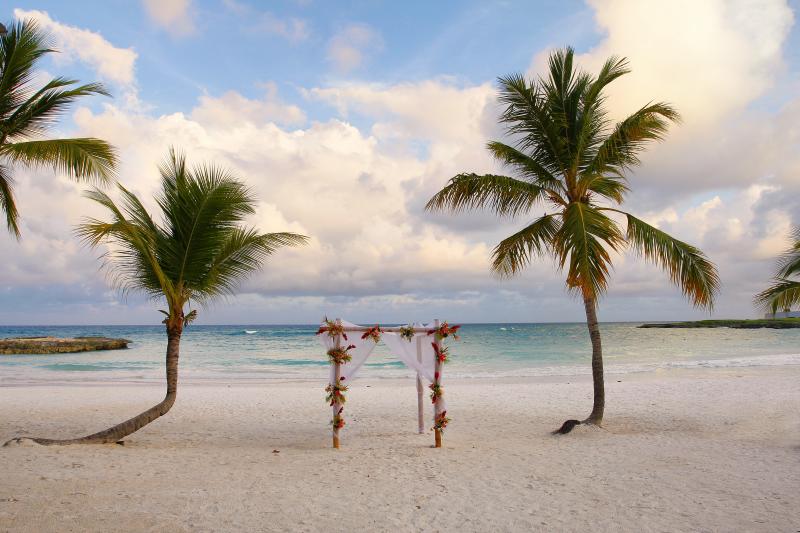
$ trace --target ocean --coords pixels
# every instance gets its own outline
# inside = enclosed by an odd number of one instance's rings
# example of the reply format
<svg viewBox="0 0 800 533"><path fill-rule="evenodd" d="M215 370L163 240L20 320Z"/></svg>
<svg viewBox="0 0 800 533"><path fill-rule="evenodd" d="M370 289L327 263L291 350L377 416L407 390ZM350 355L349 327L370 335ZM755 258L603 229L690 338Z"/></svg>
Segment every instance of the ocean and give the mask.
<svg viewBox="0 0 800 533"><path fill-rule="evenodd" d="M662 368L732 367L800 364L800 329L782 330L760 329L639 329L637 323L603 323L601 327L607 373L615 374L646 371ZM307 379L325 381L329 364L324 350L315 337L317 325L191 325L184 333L181 344L180 381L244 382L273 379ZM587 330L584 323L540 324L467 324L462 327L460 341L450 341L451 361L447 364L445 377L471 378L529 376L564 376L589 374L591 349ZM129 349L71 354L0 356L0 385L37 383L136 382L163 381L166 338L163 326L0 326L0 337L51 335L65 337L95 335L126 338L132 341ZM360 377L393 378L413 375L380 344L362 371Z"/></svg>

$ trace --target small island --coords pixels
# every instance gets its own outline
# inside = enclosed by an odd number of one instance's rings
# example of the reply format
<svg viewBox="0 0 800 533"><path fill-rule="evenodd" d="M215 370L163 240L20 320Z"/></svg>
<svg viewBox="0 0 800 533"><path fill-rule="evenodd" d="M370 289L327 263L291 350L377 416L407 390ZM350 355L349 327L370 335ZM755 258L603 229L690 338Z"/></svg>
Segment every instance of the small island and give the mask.
<svg viewBox="0 0 800 533"><path fill-rule="evenodd" d="M18 337L0 339L0 355L37 354L72 353L91 351L104 350L126 349L131 341L126 339L120 339L101 337L80 337L68 338L46 337Z"/></svg>
<svg viewBox="0 0 800 533"><path fill-rule="evenodd" d="M744 329L758 329L762 328L781 329L791 329L800 328L800 318L780 318L776 319L755 319L733 320L708 320L662 323L649 323L641 324L638 328L721 328Z"/></svg>

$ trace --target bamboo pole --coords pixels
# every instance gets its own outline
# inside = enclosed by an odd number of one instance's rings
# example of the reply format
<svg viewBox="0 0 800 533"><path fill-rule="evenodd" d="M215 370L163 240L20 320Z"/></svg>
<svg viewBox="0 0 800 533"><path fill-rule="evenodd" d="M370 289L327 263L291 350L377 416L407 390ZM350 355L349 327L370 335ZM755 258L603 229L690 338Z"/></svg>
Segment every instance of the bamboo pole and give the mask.
<svg viewBox="0 0 800 533"><path fill-rule="evenodd" d="M435 367L434 382L440 384L441 380L442 363L437 356L435 359ZM441 412L441 404L442 396L436 399L434 406L434 416L435 414L434 424L438 419ZM439 449L442 445L442 437L440 429L435 429L435 447ZM437 348L441 348L441 341L436 334L434 338ZM440 322L437 318L434 323L436 329L440 328Z"/></svg>
<svg viewBox="0 0 800 533"><path fill-rule="evenodd" d="M371 329L371 327L359 326L344 327L343 330L345 332L363 332ZM401 331L401 329L406 329L400 326L392 327L385 327L381 326L381 332L392 332L396 333ZM410 328L416 333L426 333L430 330L428 328L420 327Z"/></svg>
<svg viewBox="0 0 800 533"><path fill-rule="evenodd" d="M423 398L424 394L424 386L421 375L417 371L416 380L418 407L418 434L424 434L425 430L424 415L424 402ZM422 337L417 336L416 340L417 360L418 362L422 363Z"/></svg>
<svg viewBox="0 0 800 533"><path fill-rule="evenodd" d="M332 433L332 442L333 448L338 449L340 448L339 433L339 428L334 423ZM340 384L341 372L341 365L338 361L334 363L334 386L338 386ZM335 400L332 408L333 414L333 420L336 420L337 416L340 416L338 411L342 408ZM335 348L339 349L341 346L341 335L336 335L334 340ZM336 319L336 324L340 323L339 319Z"/></svg>

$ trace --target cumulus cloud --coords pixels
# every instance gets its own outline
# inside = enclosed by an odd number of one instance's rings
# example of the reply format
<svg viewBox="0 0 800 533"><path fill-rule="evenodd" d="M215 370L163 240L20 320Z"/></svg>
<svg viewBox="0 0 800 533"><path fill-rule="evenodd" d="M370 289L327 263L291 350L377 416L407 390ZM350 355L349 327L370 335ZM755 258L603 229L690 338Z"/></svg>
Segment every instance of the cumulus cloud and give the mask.
<svg viewBox="0 0 800 533"><path fill-rule="evenodd" d="M201 123L229 127L233 127L245 123L257 123L274 122L281 125L295 125L302 124L306 119L305 113L298 106L285 103L278 98L276 83L269 82L261 85L265 93L263 99L249 99L235 91L228 91L217 98L205 95L200 98L199 105L192 110L192 118Z"/></svg>
<svg viewBox="0 0 800 533"><path fill-rule="evenodd" d="M486 139L500 138L493 85L438 79L410 83L380 84L347 82L301 90L312 104L329 104L337 116L323 121L308 121L302 108L281 102L275 84L267 84L262 98L250 98L232 90L217 96L203 95L189 112L153 115L111 105L99 112L80 108L74 116L78 134L106 138L122 150L121 181L151 204L158 183L156 167L170 144L187 150L191 162L210 161L233 168L257 192L260 202L252 222L265 231L291 230L312 236L309 247L278 252L264 271L246 283L232 305L215 307L213 321L307 322L327 313L362 320L404 321L419 316L446 316L461 320L573 320L581 317L580 303L565 297L563 277L549 260L537 263L518 279L502 283L488 276L488 259L492 246L528 220L498 220L490 215L434 216L421 210L426 199L456 173L501 171L485 150ZM754 314L750 299L770 275L773 256L783 248L788 227L800 221L800 156L795 152L800 138L800 98L776 108L753 109L781 81L783 44L792 18L782 2L763 3L757 14L748 3L720 2L690 3L697 16L681 15L669 5L653 4L658 16L639 9L639 2L592 2L605 37L579 60L591 70L610 53L629 54L633 71L610 96L609 104L617 117L654 98L672 101L684 112L686 123L645 156L644 165L631 176L632 195L628 207L644 219L705 250L719 265L725 287L717 307L720 317ZM153 320L151 307L136 302L122 307L96 272L98 263L77 244L69 229L84 215L100 214L79 196L81 186L45 171L19 175L19 201L23 214L23 243L0 239L0 254L14 259L0 263L0 275L10 299L26 288L48 287L88 321L124 316L119 322ZM695 315L663 273L632 255L618 256L609 295L603 302L600 317L607 320L676 319ZM668 54L668 35L686 27ZM728 70L738 94L724 83ZM356 59L345 66L363 63L359 44ZM726 45L738 55L734 60L725 56ZM659 37L659 45L648 45L650 36ZM0 311L0 321L13 320Z"/></svg>
<svg viewBox="0 0 800 533"><path fill-rule="evenodd" d="M335 34L328 43L327 56L329 60L338 72L345 74L363 65L369 57L381 51L383 47L383 40L379 33L368 25L355 23L348 25Z"/></svg>
<svg viewBox="0 0 800 533"><path fill-rule="evenodd" d="M68 63L77 60L94 69L102 80L117 84L130 91L135 89L135 73L134 69L137 56L136 52L129 48L122 48L116 47L98 33L68 25L53 20L46 11L15 9L14 14L17 19L30 19L34 20L55 39L55 48L61 53L51 56L56 63Z"/></svg>
<svg viewBox="0 0 800 533"><path fill-rule="evenodd" d="M184 36L195 32L194 15L192 7L192 0L143 0L143 4L148 15L152 21L170 33L177 36Z"/></svg>

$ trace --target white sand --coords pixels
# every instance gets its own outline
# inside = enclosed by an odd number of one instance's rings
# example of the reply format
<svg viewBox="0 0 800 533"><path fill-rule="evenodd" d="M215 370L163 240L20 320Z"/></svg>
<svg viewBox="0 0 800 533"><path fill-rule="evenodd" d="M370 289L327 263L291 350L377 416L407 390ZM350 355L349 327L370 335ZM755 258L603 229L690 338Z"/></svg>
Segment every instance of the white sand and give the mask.
<svg viewBox="0 0 800 533"><path fill-rule="evenodd" d="M415 390L412 381L358 380L349 395L342 450L329 449L329 415L319 383L273 383L256 386L187 384L180 390L177 404L170 414L127 439L126 445L54 447L20 446L0 449L0 531L586 531L796 531L800 529L800 366L755 369L676 371L609 377L605 429L577 428L570 436L554 437L547 433L567 418L587 414L591 387L586 379L513 380L486 382L471 380L445 383L452 421L442 450L431 449L432 435L416 435ZM21 434L52 437L80 435L119 421L160 399L161 388L150 385L104 386L40 386L0 388L0 442Z"/></svg>

